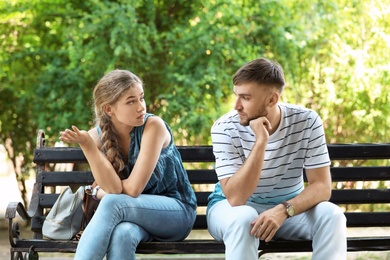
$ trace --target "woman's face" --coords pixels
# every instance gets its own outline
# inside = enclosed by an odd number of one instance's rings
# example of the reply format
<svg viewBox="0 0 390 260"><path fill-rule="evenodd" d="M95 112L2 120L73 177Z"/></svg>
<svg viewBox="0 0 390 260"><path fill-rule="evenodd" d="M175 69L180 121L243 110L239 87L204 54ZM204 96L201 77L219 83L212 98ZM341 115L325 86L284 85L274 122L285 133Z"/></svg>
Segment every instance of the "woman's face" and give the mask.
<svg viewBox="0 0 390 260"><path fill-rule="evenodd" d="M111 117L112 121L116 128L129 127L133 127L142 125L144 123L146 111L146 106L144 98L144 91L142 85L136 83L125 92L117 102L113 105L108 107L107 112Z"/></svg>

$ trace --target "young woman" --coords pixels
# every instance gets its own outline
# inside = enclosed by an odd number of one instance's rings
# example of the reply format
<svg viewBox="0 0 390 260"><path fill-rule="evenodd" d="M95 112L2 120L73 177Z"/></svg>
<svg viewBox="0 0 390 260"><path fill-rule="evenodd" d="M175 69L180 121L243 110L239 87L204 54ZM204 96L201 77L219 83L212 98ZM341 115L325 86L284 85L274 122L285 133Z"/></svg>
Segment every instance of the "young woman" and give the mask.
<svg viewBox="0 0 390 260"><path fill-rule="evenodd" d="M146 109L143 86L141 80L131 72L124 70L114 70L103 77L96 86L93 93L96 126L88 131L80 130L75 126L60 133L60 139L65 142L78 144L86 156L97 185L92 192L97 198L101 200L98 208L85 230L78 244L75 259L101 259L105 256L109 259L135 259L136 246L141 242L154 240L165 241L176 241L183 240L191 231L196 215L196 200L195 195L191 187L179 153L174 145L171 131L167 124L159 117L146 113Z"/></svg>

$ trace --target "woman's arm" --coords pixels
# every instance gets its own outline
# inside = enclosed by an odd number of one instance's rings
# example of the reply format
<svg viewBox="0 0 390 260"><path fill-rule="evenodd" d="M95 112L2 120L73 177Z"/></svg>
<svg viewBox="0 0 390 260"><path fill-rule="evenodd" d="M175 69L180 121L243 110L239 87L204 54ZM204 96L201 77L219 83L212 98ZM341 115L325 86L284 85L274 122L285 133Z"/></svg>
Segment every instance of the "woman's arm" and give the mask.
<svg viewBox="0 0 390 260"><path fill-rule="evenodd" d="M73 131L67 128L64 132L59 133L61 134L60 140L69 143L77 143L82 150L89 164L95 180L102 189L107 193L122 193L122 188L121 181L114 169L112 165L103 153L99 148L101 146L100 139L97 132L96 127L88 131L83 130L79 130L76 126L72 126Z"/></svg>
<svg viewBox="0 0 390 260"><path fill-rule="evenodd" d="M123 193L127 194L133 197L137 197L141 194L150 178L155 168L161 152L162 148L168 146L171 140L171 136L165 125L164 121L160 118L156 116L149 117L146 123L141 142L140 152L137 159L130 176L126 179L122 181Z"/></svg>

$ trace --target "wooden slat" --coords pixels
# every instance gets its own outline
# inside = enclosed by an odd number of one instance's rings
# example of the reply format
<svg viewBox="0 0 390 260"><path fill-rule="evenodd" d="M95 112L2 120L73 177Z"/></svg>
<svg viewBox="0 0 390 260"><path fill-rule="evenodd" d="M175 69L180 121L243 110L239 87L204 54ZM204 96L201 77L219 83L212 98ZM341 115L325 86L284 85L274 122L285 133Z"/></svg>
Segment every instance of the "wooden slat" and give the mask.
<svg viewBox="0 0 390 260"><path fill-rule="evenodd" d="M382 167L336 167L331 169L332 173L332 182L345 181L379 181L390 180L390 167L380 166ZM42 182L43 184L48 186L57 184L61 185L73 183L87 184L94 181L91 171L75 171L71 172L57 171L53 172L44 172L37 175L38 180ZM187 170L187 171L191 184L214 184L218 181L215 170L203 169L196 170Z"/></svg>
<svg viewBox="0 0 390 260"><path fill-rule="evenodd" d="M207 229L207 224L206 215L201 214L197 214L193 229Z"/></svg>
<svg viewBox="0 0 390 260"><path fill-rule="evenodd" d="M374 159L390 159L390 143L384 144L327 144L331 160L354 160L359 159L363 160ZM34 163L44 162L55 163L78 162L87 162L80 148L49 147L50 148L39 148L34 150ZM188 162L214 162L214 156L212 152L212 146L200 146L198 147L187 146L189 147L179 146L178 149L181 154L183 161Z"/></svg>
<svg viewBox="0 0 390 260"><path fill-rule="evenodd" d="M210 192L206 192L208 191L204 192L196 192L196 194L197 202L198 206L207 206L208 201L208 197L210 194Z"/></svg>
<svg viewBox="0 0 390 260"><path fill-rule="evenodd" d="M79 148L50 147L44 148L38 148L34 150L34 163L59 163L86 162L86 159L81 149ZM178 147L180 153L184 162L214 162L214 157L211 146L200 146L198 147Z"/></svg>
<svg viewBox="0 0 390 260"><path fill-rule="evenodd" d="M336 204L371 204L386 203L390 203L390 189L365 189L363 190L332 190L332 196L330 201ZM39 199L39 203L41 207L47 208L51 208L55 202L59 194L40 194ZM208 197L211 193L207 191L203 192L200 191L196 193L198 206L207 206Z"/></svg>
<svg viewBox="0 0 390 260"><path fill-rule="evenodd" d="M215 170L205 170L199 169L201 170L187 170L187 173L191 184L214 184L218 182L217 176L215 172Z"/></svg>
<svg viewBox="0 0 390 260"><path fill-rule="evenodd" d="M39 203L41 207L46 208L50 208L53 206L59 195L58 193L49 194L45 193L47 194L40 194L39 197ZM198 206L207 206L207 199L210 194L210 192L196 192L197 202L198 200Z"/></svg>
<svg viewBox="0 0 390 260"><path fill-rule="evenodd" d="M76 162L74 163L86 162L86 159L81 149L80 148L60 147L46 147L44 148L40 148L34 149L34 162L37 163L71 163Z"/></svg>
<svg viewBox="0 0 390 260"><path fill-rule="evenodd" d="M336 204L375 204L390 203L390 189L347 189L349 190L343 189L345 190L332 190L332 196L330 201ZM196 192L197 201L199 206L207 206L208 198L210 192L205 191L203 192Z"/></svg>
<svg viewBox="0 0 390 260"><path fill-rule="evenodd" d="M350 227L386 227L390 226L390 212L345 212L344 214L346 215L347 219L347 226Z"/></svg>
<svg viewBox="0 0 390 260"><path fill-rule="evenodd" d="M390 237L388 236L386 237L352 237L347 239L347 248L348 252L365 251L389 251L390 249Z"/></svg>
<svg viewBox="0 0 390 260"><path fill-rule="evenodd" d="M58 171L54 172L46 172L38 173L37 176L37 180L41 182L44 186L62 186L74 184L85 185L93 183L94 179L92 175L91 171L77 171L69 172Z"/></svg>
<svg viewBox="0 0 390 260"><path fill-rule="evenodd" d="M374 144L364 143L362 144L329 144L327 145L330 157L333 160L355 160L360 159L364 160L371 159L390 159L390 143L378 144Z"/></svg>
<svg viewBox="0 0 390 260"><path fill-rule="evenodd" d="M84 183L91 183L94 179L92 175L91 171L74 171L70 172L64 171L55 171L51 172L44 172L37 174L37 179L45 185L50 186L58 184L58 185L62 185L70 183L77 183L75 184ZM215 171L216 170L201 169L197 170L187 170L187 171L191 184L215 184L218 180Z"/></svg>
<svg viewBox="0 0 390 260"><path fill-rule="evenodd" d="M62 186L66 185L75 184L86 185L92 183L94 180L91 171L74 171L70 172L58 171L53 172L43 172L37 174L37 180L45 186ZM214 170L189 170L187 171L191 184L215 184L218 180Z"/></svg>
<svg viewBox="0 0 390 260"><path fill-rule="evenodd" d="M390 212L345 212L347 220L347 227L390 227ZM196 217L196 220L194 224L193 229L198 230L202 230L207 229L207 224L206 215L202 214L198 214ZM44 221L44 217L37 217L32 219L32 226L34 230L41 230Z"/></svg>
<svg viewBox="0 0 390 260"><path fill-rule="evenodd" d="M390 180L390 166L366 166L360 167L331 167L332 180L334 181L375 181Z"/></svg>
<svg viewBox="0 0 390 260"><path fill-rule="evenodd" d="M180 153L183 160L183 161L188 162L214 162L215 158L212 151L212 146L195 146L197 147L191 146L179 146L177 147Z"/></svg>
<svg viewBox="0 0 390 260"><path fill-rule="evenodd" d="M347 227L386 227L390 226L390 212L345 212L347 220ZM206 215L198 215L195 223L194 228L199 229L203 229L207 227Z"/></svg>
<svg viewBox="0 0 390 260"><path fill-rule="evenodd" d="M345 189L343 190L333 190L332 195L330 201L336 204L365 204L386 203L390 203L390 189Z"/></svg>
<svg viewBox="0 0 390 260"><path fill-rule="evenodd" d="M390 227L390 212L344 212L347 219L347 226L350 227ZM194 227L196 229L203 229L207 228L207 223L205 215L197 215L196 221Z"/></svg>
<svg viewBox="0 0 390 260"><path fill-rule="evenodd" d="M41 207L46 208L51 208L53 206L59 195L58 193L49 194L45 193L43 195L43 193L39 195L39 203Z"/></svg>
<svg viewBox="0 0 390 260"><path fill-rule="evenodd" d="M220 254L225 252L225 248L223 243L208 239L200 240L187 239L179 242L141 242L137 247L137 253L142 254L199 254ZM31 239L29 240L19 240L17 245L13 248L11 248L11 252L27 252L32 245L34 245L34 250L38 252L53 252L74 253L77 247L77 241L56 241L36 239ZM348 238L347 245L348 252L361 251L386 251L390 250L390 237L360 237L355 238ZM267 243L262 241L259 246L259 250L265 250L261 253L284 252L312 252L312 247L310 239L304 241L271 241Z"/></svg>

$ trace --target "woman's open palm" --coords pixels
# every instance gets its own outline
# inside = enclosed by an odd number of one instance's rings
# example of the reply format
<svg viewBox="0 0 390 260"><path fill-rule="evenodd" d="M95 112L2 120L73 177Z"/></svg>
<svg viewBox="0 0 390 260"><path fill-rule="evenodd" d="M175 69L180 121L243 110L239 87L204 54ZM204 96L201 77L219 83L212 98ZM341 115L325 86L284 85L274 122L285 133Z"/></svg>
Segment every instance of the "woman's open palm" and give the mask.
<svg viewBox="0 0 390 260"><path fill-rule="evenodd" d="M83 130L79 130L76 126L72 126L72 129L74 130L67 129L64 131L60 132L60 140L65 142L68 143L76 143L81 144L85 143L91 138L87 131Z"/></svg>

